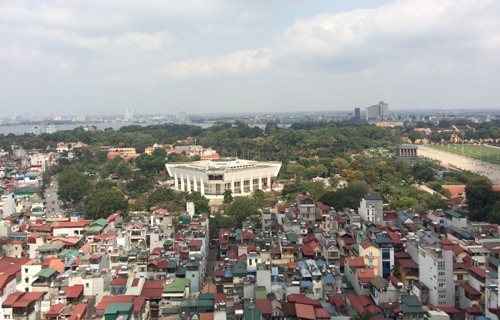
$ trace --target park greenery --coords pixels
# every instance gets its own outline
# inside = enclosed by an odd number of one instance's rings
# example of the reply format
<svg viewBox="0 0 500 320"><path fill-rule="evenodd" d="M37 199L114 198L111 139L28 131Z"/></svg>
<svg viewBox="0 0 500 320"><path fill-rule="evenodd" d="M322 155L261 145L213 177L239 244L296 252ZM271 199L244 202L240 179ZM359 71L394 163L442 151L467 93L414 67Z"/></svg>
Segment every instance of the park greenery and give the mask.
<svg viewBox="0 0 500 320"><path fill-rule="evenodd" d="M436 180L435 171L442 169L438 163L428 162L412 166L389 157L406 132L418 132L410 128L381 128L370 124L336 123L295 124L285 129L271 122L263 129L236 122L235 124L219 123L206 129L190 125L125 126L118 130L113 129L86 131L81 128L37 136L31 135L0 135L0 146L8 150L13 143L28 148L36 148L48 152L55 149L58 142L83 142L87 146L76 149L74 159L62 157L58 164L48 168L44 177L44 183L49 183L51 176L57 174L59 198L72 210L82 210L87 218L95 219L105 217L119 209L123 212L149 210L162 206L173 212L185 211L187 201L194 201L197 212L212 212L213 228L240 227L243 221L250 220L259 225L259 211L274 206L278 200L288 205L294 203L298 194L309 194L315 199L338 210L348 207L357 209L361 197L366 194L380 194L383 198L387 209L401 211L412 209L421 213L440 208L447 209L441 195L449 196L448 191L442 186L448 183L467 184L471 219L500 222L500 199L491 187L491 182L471 172L459 172L450 180ZM200 158L174 153L166 154L165 149L157 149L150 155L143 152L145 148L156 143L176 146L198 144L215 149L222 157L236 157L260 161L282 161L282 168L275 182L283 185L283 190L257 190L248 198L234 197L229 189L224 191L223 204L213 210L208 200L198 192L190 193L176 191L170 188L170 178L165 169L165 162L190 162ZM141 156L127 161L119 157L108 160L105 152L100 150L100 146L134 147ZM498 126L490 123L478 125L479 136L497 138ZM438 193L432 195L411 185L424 183ZM315 177L328 180L312 181Z"/></svg>

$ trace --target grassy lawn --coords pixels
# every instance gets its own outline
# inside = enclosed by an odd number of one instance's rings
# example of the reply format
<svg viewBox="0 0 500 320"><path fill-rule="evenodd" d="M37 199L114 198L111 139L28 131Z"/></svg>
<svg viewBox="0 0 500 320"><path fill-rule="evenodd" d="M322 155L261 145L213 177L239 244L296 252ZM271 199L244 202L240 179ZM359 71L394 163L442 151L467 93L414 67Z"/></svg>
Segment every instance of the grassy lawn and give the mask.
<svg viewBox="0 0 500 320"><path fill-rule="evenodd" d="M497 148L485 145L481 145L481 148L477 145L464 145L462 154L462 144L457 144L455 145L427 145L427 146L444 151L452 153L459 155L463 155L472 158L476 159L480 159L486 162L492 163L500 166L500 148Z"/></svg>

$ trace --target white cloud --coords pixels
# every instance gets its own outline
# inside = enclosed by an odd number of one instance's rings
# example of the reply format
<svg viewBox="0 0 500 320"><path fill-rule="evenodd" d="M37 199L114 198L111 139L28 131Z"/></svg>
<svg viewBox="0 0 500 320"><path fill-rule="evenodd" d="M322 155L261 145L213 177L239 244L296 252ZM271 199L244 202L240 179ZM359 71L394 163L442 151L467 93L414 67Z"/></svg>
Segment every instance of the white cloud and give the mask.
<svg viewBox="0 0 500 320"><path fill-rule="evenodd" d="M448 65L440 70L447 72L459 63L450 63L450 59L458 59L457 52L464 48L478 47L477 43L481 43L483 47L496 47L500 33L500 20L498 16L500 9L498 2L487 0L445 0L441 1L427 0L410 0L400 1L374 9L363 9L333 14L319 14L309 19L297 20L284 34L283 38L278 41L275 52L275 58L281 63L291 62L292 65L301 67L306 70L317 62L330 63L333 70L349 70L354 72L371 65L404 66L408 57L417 59L430 52L438 53L433 59L428 59L429 65L424 66L425 61L418 61L419 67L410 68L406 70L427 70L435 73L434 66L444 63Z"/></svg>
<svg viewBox="0 0 500 320"><path fill-rule="evenodd" d="M226 55L210 58L201 58L185 60L172 63L162 68L160 73L169 77L183 79L198 77L211 77L221 75L236 75L257 73L267 69L270 65L272 50L264 48L257 50L242 50Z"/></svg>

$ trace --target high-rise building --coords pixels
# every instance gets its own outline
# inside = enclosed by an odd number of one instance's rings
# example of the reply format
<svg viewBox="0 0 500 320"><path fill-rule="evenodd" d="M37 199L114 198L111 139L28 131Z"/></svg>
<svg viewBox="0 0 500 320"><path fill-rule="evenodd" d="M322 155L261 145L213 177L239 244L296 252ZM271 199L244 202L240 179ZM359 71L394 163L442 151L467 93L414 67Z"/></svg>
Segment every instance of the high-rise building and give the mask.
<svg viewBox="0 0 500 320"><path fill-rule="evenodd" d="M455 286L453 278L453 250L446 247L441 248L425 246L419 246L419 261L420 271L425 270L425 276L421 276L420 280L429 290L429 304L437 306L450 305L454 305L455 301Z"/></svg>
<svg viewBox="0 0 500 320"><path fill-rule="evenodd" d="M34 126L30 129L32 130L30 130L32 134L36 135L40 135L41 133L41 128L37 125Z"/></svg>
<svg viewBox="0 0 500 320"><path fill-rule="evenodd" d="M358 213L361 218L365 221L369 221L375 224L379 225L383 225L383 198L379 195L364 195L360 202L360 205L358 209Z"/></svg>
<svg viewBox="0 0 500 320"><path fill-rule="evenodd" d="M77 115L74 119L75 122L85 122L86 120L86 118L84 114L81 114Z"/></svg>
<svg viewBox="0 0 500 320"><path fill-rule="evenodd" d="M125 112L124 117L124 121L132 121L134 118L134 110L132 109L126 109Z"/></svg>
<svg viewBox="0 0 500 320"><path fill-rule="evenodd" d="M375 105L366 108L366 118L367 120L372 119L383 118L387 118L388 116L388 104L382 101Z"/></svg>
<svg viewBox="0 0 500 320"><path fill-rule="evenodd" d="M48 134L52 134L58 131L58 127L51 123L49 123L45 128L45 132Z"/></svg>
<svg viewBox="0 0 500 320"><path fill-rule="evenodd" d="M360 108L355 108L354 118L357 120L360 120Z"/></svg>

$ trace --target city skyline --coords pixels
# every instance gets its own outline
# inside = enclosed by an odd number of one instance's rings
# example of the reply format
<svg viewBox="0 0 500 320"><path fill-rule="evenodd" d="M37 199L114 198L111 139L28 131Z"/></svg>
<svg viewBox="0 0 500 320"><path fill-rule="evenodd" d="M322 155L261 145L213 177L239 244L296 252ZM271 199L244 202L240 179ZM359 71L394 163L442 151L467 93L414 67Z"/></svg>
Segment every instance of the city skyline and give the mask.
<svg viewBox="0 0 500 320"><path fill-rule="evenodd" d="M499 79L500 63L497 54L500 44L500 3L492 1L413 0L395 1L298 1L250 2L194 1L144 2L47 2L42 5L28 2L7 2L0 5L1 29L0 111L16 110L18 114L45 115L114 114L123 116L124 109L133 109L135 114L175 114L182 109L188 114L261 113L296 111L320 112L364 109L379 101L388 101L391 110L454 109L498 109L499 92L494 87Z"/></svg>

